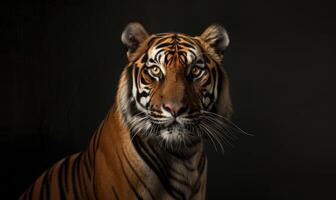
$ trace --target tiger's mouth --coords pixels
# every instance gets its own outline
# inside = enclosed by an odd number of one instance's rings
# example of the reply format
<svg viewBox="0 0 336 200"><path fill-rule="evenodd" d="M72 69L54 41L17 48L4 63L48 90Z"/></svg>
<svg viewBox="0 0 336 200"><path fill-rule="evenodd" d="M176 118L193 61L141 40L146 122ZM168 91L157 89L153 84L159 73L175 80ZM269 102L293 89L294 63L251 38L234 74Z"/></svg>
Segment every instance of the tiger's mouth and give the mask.
<svg viewBox="0 0 336 200"><path fill-rule="evenodd" d="M197 123L199 121L200 115L198 114L187 114L175 117L173 116L165 117L167 116L159 116L155 114L153 116L150 112L148 115L152 123L161 125L162 126L166 128L173 127L181 127L189 125L193 125Z"/></svg>
<svg viewBox="0 0 336 200"><path fill-rule="evenodd" d="M164 139L171 140L179 140L184 139L187 137L195 137L199 136L196 133L195 129L199 120L198 118L182 117L172 117L160 119L154 118L150 116L152 126L157 130L156 133L159 136L163 137Z"/></svg>
<svg viewBox="0 0 336 200"><path fill-rule="evenodd" d="M163 142L163 144L175 145L179 146L184 145L193 144L201 139L203 136L199 126L201 119L200 115L194 115L186 114L174 117L174 116L151 115L151 112L140 112L135 114L129 122L130 127L133 137L136 135L146 138L156 138Z"/></svg>
<svg viewBox="0 0 336 200"><path fill-rule="evenodd" d="M154 134L158 137L162 139L163 143L175 146L183 146L191 144L195 141L197 141L202 137L195 131L196 127L196 122L195 124L178 122L177 120L172 120L168 122L160 125L153 123L152 122L153 126L159 126L157 132Z"/></svg>

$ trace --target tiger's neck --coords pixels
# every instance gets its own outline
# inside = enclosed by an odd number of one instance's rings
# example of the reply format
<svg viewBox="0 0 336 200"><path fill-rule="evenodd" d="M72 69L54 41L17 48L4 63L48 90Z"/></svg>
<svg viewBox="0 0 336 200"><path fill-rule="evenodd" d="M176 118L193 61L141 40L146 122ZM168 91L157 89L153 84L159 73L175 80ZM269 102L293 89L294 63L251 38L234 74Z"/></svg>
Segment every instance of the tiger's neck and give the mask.
<svg viewBox="0 0 336 200"><path fill-rule="evenodd" d="M114 195L116 199L139 199L140 196L143 199L205 199L206 174L206 159L202 141L183 153L171 151L161 146L159 141L155 139L145 139L137 136L132 140L127 126L122 119L121 114L116 105L110 111L91 141L90 148L93 155L93 173L92 177L93 185L93 191L98 199L106 199Z"/></svg>

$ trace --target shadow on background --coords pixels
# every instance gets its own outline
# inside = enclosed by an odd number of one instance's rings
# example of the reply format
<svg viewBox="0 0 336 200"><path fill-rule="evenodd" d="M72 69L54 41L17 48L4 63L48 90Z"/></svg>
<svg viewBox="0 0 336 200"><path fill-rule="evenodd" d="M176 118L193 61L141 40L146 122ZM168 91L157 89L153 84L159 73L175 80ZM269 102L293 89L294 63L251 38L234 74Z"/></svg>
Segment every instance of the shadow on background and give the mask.
<svg viewBox="0 0 336 200"><path fill-rule="evenodd" d="M235 111L234 120L243 129L256 135L252 137L241 135L233 148L228 148L223 156L209 147L209 171L207 195L209 199L335 199L334 185L336 164L336 152L333 108L335 97L334 91L335 45L335 21L332 15L333 7L321 1L243 1L176 1L109 1L50 0L41 1L1 3L0 9L1 21L1 83L4 87L1 107L0 140L2 159L1 194L14 199L29 186L42 171L64 156L84 149L94 131L112 104L119 75L126 62L125 50L120 41L120 35L125 25L131 21L141 21L149 32L177 31L195 35L199 34L209 25L216 22L225 25L231 37L231 44L226 52L224 62L231 78L231 89Z"/></svg>

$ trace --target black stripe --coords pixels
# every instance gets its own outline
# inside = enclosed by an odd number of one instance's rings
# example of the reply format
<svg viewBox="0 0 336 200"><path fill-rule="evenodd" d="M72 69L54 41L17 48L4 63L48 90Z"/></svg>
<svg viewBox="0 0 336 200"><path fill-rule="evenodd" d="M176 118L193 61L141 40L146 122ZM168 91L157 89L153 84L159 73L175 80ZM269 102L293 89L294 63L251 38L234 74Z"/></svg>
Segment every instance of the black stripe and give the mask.
<svg viewBox="0 0 336 200"><path fill-rule="evenodd" d="M127 163L130 167L131 169L140 181L144 186L149 193L153 200L154 198L155 200L154 196L151 191L145 183L137 172L134 168L133 166L126 155L124 151L124 149L122 149L123 154L126 159Z"/></svg>
<svg viewBox="0 0 336 200"><path fill-rule="evenodd" d="M130 96L132 89L133 86L132 81L132 75L133 69L137 68L137 65L135 64L127 68L126 78L128 87L128 92L127 96Z"/></svg>
<svg viewBox="0 0 336 200"><path fill-rule="evenodd" d="M223 73L222 74L220 67L219 69L218 65L216 66L218 71L220 71L216 74L218 75L217 81L218 79L217 84L218 97L219 95L220 97L220 92L225 92L221 90L223 90L223 84L222 84L224 80ZM217 98L217 102L218 100L220 98Z"/></svg>
<svg viewBox="0 0 336 200"><path fill-rule="evenodd" d="M91 180L90 177L90 172L87 165L88 165L87 162L88 159L87 158L88 155L85 151L85 154L82 154L80 162L82 167L84 164L84 169L85 167L84 171L82 168L81 172L85 174L84 175L85 177L81 177L85 179L86 178L90 181ZM88 191L87 190L87 186L85 183L84 193L85 191L86 197L87 199L90 196ZM83 182L84 184L84 181Z"/></svg>
<svg viewBox="0 0 336 200"><path fill-rule="evenodd" d="M88 154L86 153L84 157L83 155L84 163L83 163L85 170L85 174L86 174L89 179L91 175L90 169L91 171L91 166L89 162L88 164L89 159L88 158Z"/></svg>
<svg viewBox="0 0 336 200"><path fill-rule="evenodd" d="M188 182L183 180L184 175L180 173L180 172L173 168L169 165L167 163L165 160L161 159L161 156L157 153L159 152L155 151L155 148L150 142L149 145L154 151L152 151L155 155L156 156L156 160L163 164L162 168L164 169L166 177L169 179L171 179L179 183L188 187L192 187L191 186ZM182 180L177 177L172 175L173 174L168 173L169 171L173 172L180 177L182 177ZM172 186L171 186L173 189L178 190L178 189ZM182 190L181 193L183 194Z"/></svg>
<svg viewBox="0 0 336 200"><path fill-rule="evenodd" d="M196 168L194 168L191 166L190 166L185 162L183 162L183 166L187 168L187 170L192 171L196 170Z"/></svg>
<svg viewBox="0 0 336 200"><path fill-rule="evenodd" d="M167 172L170 170L181 176L183 176L183 174L182 174L169 166L165 160L161 159L161 157L158 153L158 151L156 151L154 146L152 145L154 144L149 143L149 147L150 147L152 151L155 156L156 160L160 162L158 163L162 163L161 167L164 169L165 173L166 176L169 177L169 174ZM169 170L167 168L168 166Z"/></svg>
<svg viewBox="0 0 336 200"><path fill-rule="evenodd" d="M193 151L189 153L188 154L184 152L182 153L177 152L173 150L168 149L169 154L179 160L188 160L192 158L190 157L193 157L197 152L198 151ZM193 146L199 143L199 141L196 141L198 142L192 144L191 146Z"/></svg>
<svg viewBox="0 0 336 200"><path fill-rule="evenodd" d="M99 145L100 138L102 134L101 133L105 125L105 119L104 119L99 128L96 134L95 133L95 138L94 142L95 150L97 150Z"/></svg>
<svg viewBox="0 0 336 200"><path fill-rule="evenodd" d="M161 49L157 51L155 57L154 58L157 63L160 63L161 56L161 52L165 50Z"/></svg>
<svg viewBox="0 0 336 200"><path fill-rule="evenodd" d="M142 57L141 62L142 63L146 63L148 59L148 57L147 53Z"/></svg>
<svg viewBox="0 0 336 200"><path fill-rule="evenodd" d="M167 172L167 170L163 164L162 166L162 161L158 158L152 154L148 156L147 152L150 153L150 152L155 153L155 149L154 151L148 148L147 149L145 145L141 140L141 138L137 137L133 139L135 147L140 155L151 169L155 172L165 189L170 195L177 199L183 199L185 198L183 192L173 187L169 181L169 176ZM160 166L156 165L157 164L161 165ZM156 157L155 161L153 158L155 158ZM156 164L155 163L156 160Z"/></svg>
<svg viewBox="0 0 336 200"><path fill-rule="evenodd" d="M191 193L190 199L191 199L196 195L197 195L201 187L200 179L201 175L199 175L197 179L193 189Z"/></svg>
<svg viewBox="0 0 336 200"><path fill-rule="evenodd" d="M191 44L185 42L181 42L180 44L179 42L179 45L189 48L195 49L195 46Z"/></svg>
<svg viewBox="0 0 336 200"><path fill-rule="evenodd" d="M168 46L172 46L174 44L167 42L160 44L156 46L156 49L163 48Z"/></svg>
<svg viewBox="0 0 336 200"><path fill-rule="evenodd" d="M200 159L198 167L199 174L203 173L203 172L205 168L206 161L206 157L204 153L203 153Z"/></svg>
<svg viewBox="0 0 336 200"><path fill-rule="evenodd" d="M164 37L162 38L157 40L156 43L157 44L158 44L168 39L170 37ZM157 48L157 47L156 46L156 48Z"/></svg>
<svg viewBox="0 0 336 200"><path fill-rule="evenodd" d="M66 192L68 193L69 192L68 188L67 177L69 166L69 157L67 157L64 162L63 165L64 170L61 171L63 172L62 175L64 183L64 187Z"/></svg>
<svg viewBox="0 0 336 200"><path fill-rule="evenodd" d="M182 185L183 185L189 188L192 188L192 186L188 181L187 182L183 176L182 179L179 179L178 177L171 175L169 177L170 179L175 181ZM177 190L179 191L183 194L184 194L181 190ZM174 187L175 191L176 190L178 189Z"/></svg>
<svg viewBox="0 0 336 200"><path fill-rule="evenodd" d="M121 165L121 168L124 175L128 183L132 190L135 194L137 198L137 199L142 200L143 200L143 199L137 191L133 184L132 183L129 179L126 172L125 171L123 164L123 163L120 157L119 152L117 152L117 156Z"/></svg>
<svg viewBox="0 0 336 200"><path fill-rule="evenodd" d="M130 100L132 97L133 80L134 82L138 78L134 77L134 81L132 77L133 77L132 73L134 68L134 73L138 71L138 69L134 63L133 68L130 67L128 70L127 76L128 86L128 92L127 96ZM138 112L138 110L134 101L131 101L129 105L129 115L133 116L134 115ZM125 121L127 121L126 117L127 115L127 113L124 117Z"/></svg>
<svg viewBox="0 0 336 200"><path fill-rule="evenodd" d="M47 177L49 171L50 170L46 171L44 175L43 176L41 188L42 190L42 196L43 198L41 199L49 199L50 194L50 190L48 180L47 181L48 177L48 175Z"/></svg>
<svg viewBox="0 0 336 200"><path fill-rule="evenodd" d="M77 189L77 187L76 187L78 184L76 177L76 166L78 161L77 157L78 158L77 156L73 161L71 171L71 181L72 179L71 183L72 189L75 199L79 199L79 195Z"/></svg>
<svg viewBox="0 0 336 200"><path fill-rule="evenodd" d="M137 100L139 101L141 97L146 97L150 94L144 91L142 92L137 94Z"/></svg>
<svg viewBox="0 0 336 200"><path fill-rule="evenodd" d="M195 44L195 41L187 37L183 36L180 35L181 38L187 42L193 44Z"/></svg>
<svg viewBox="0 0 336 200"><path fill-rule="evenodd" d="M155 41L158 37L155 36L151 38L147 43L147 47L150 47Z"/></svg>
<svg viewBox="0 0 336 200"><path fill-rule="evenodd" d="M114 187L115 186L112 186L112 190L114 195L116 199L117 200L119 200L119 197Z"/></svg>
<svg viewBox="0 0 336 200"><path fill-rule="evenodd" d="M165 179L162 175L162 169L156 166L157 165L153 162L151 157L147 155L146 150L142 149L145 148L143 142L142 144L141 139L136 136L133 140L134 147L135 147L140 156L146 163L153 172L157 175L163 186L168 193L175 198L177 198L177 196L169 190L171 189L170 185L166 178Z"/></svg>
<svg viewBox="0 0 336 200"><path fill-rule="evenodd" d="M206 158L204 152L201 157L198 165L198 169L199 173L196 181L191 195L190 198L194 197L199 191L201 188L201 184L200 180L203 174L203 172L205 168Z"/></svg>
<svg viewBox="0 0 336 200"><path fill-rule="evenodd" d="M81 166L81 162L80 162L82 157L82 153L81 153L77 156L76 160L78 160L74 163L76 163L73 169L75 170L76 178L78 183L80 196L83 197L84 192L86 192L86 191L85 187L83 190L83 185L84 183L83 178L85 177L81 176L81 173L80 172L82 171L80 167Z"/></svg>
<svg viewBox="0 0 336 200"><path fill-rule="evenodd" d="M62 182L63 184L64 174L63 176L64 172L64 160L61 164L60 169L59 167L58 180L58 186L61 198L61 199L65 199L65 195L63 186Z"/></svg>

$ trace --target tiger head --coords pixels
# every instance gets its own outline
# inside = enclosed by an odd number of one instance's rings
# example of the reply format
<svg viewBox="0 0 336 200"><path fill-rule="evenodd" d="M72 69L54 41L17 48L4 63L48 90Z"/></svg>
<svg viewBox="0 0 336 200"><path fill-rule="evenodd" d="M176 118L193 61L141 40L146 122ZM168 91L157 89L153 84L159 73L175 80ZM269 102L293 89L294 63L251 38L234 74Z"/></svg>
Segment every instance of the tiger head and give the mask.
<svg viewBox="0 0 336 200"><path fill-rule="evenodd" d="M221 25L213 25L209 27L199 36L195 37L180 33L170 33L148 34L144 27L138 23L130 23L122 33L121 40L127 48L127 55L129 62L122 74L118 90L117 100L125 122L130 128L132 134L147 137L157 137L170 144L198 140L222 128L221 120L230 116L232 110L229 92L229 84L227 75L222 65L223 53L229 43L228 33Z"/></svg>

